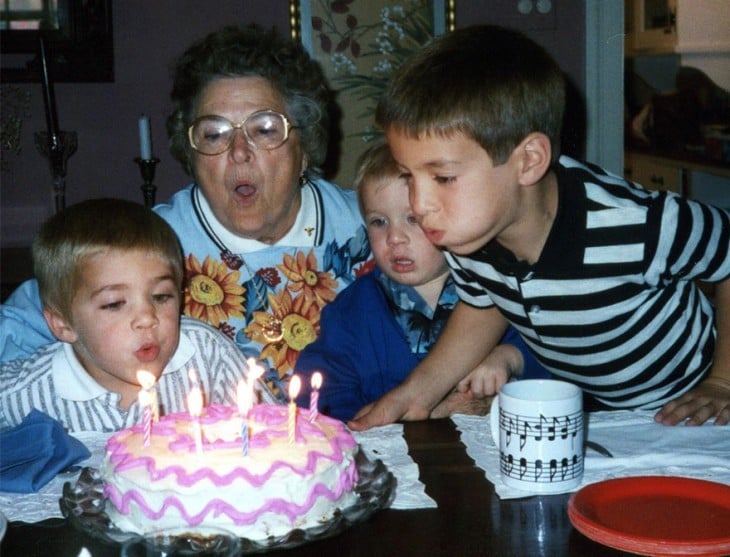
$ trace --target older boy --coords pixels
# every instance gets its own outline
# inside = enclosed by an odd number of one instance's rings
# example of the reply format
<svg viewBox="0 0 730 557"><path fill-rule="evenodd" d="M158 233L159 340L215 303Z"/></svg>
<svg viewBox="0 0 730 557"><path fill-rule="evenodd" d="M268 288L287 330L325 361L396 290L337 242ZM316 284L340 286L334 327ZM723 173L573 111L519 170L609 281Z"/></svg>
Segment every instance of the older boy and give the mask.
<svg viewBox="0 0 730 557"><path fill-rule="evenodd" d="M183 274L182 254L176 234L163 219L136 202L99 198L79 203L50 218L42 227L33 245L34 270L37 278L46 321L58 342L42 347L26 360L16 360L0 366L0 428L19 424L34 407L60 421L69 430L115 431L139 422L141 411L137 398L141 389L137 372L144 370L156 379L161 413L184 411L191 380L199 383L209 402L234 403L237 383L246 377L247 368L240 351L225 335L198 320L180 317L180 299ZM274 401L273 395L262 388L264 401Z"/></svg>
<svg viewBox="0 0 730 557"><path fill-rule="evenodd" d="M386 144L378 144L366 151L359 162L355 184L373 255L377 266L372 272L360 277L322 311L320 337L302 351L295 369L307 386L313 371L321 371L324 379L319 398L319 407L322 412L342 420L350 420L362 406L375 400L401 383L432 347L458 299L454 282L450 278L443 253L427 239L418 224L409 205L407 188ZM495 391L513 376L526 378L549 377L548 372L537 362L515 330L504 321L495 325L494 333L499 343L479 366L482 374ZM430 413L432 417L442 417L454 413L487 413L489 400L472 398L470 393L453 393ZM298 399L298 404L309 404L306 393Z"/></svg>
<svg viewBox="0 0 730 557"><path fill-rule="evenodd" d="M455 384L483 395L494 394L471 369L493 346L483 342L484 334L505 315L546 367L557 377L573 382L608 408L660 408L655 419L665 424L701 424L714 417L716 425L730 423L730 217L727 212L668 193L650 192L594 166L557 156L564 102L564 81L559 67L543 49L517 32L493 26L474 26L443 35L408 61L390 84L378 107L376 118L385 131L394 157L408 178L410 204L429 240L444 249L461 297L434 349L399 388L359 412L353 430L401 419L422 419ZM695 279L716 282L716 307L696 288Z"/></svg>

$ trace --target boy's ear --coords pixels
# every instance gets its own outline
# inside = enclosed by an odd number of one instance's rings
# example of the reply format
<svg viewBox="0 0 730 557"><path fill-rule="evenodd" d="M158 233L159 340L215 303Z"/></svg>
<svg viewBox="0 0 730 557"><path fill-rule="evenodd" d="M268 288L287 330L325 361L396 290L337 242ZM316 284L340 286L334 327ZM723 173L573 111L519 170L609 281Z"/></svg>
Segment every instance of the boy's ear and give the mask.
<svg viewBox="0 0 730 557"><path fill-rule="evenodd" d="M518 146L518 157L520 184L528 186L533 185L539 181L545 176L549 169L551 164L552 153L550 140L545 134L534 132L528 135Z"/></svg>
<svg viewBox="0 0 730 557"><path fill-rule="evenodd" d="M73 328L67 320L56 310L49 308L44 308L43 313L45 319L53 335L60 341L69 343L73 343L77 340L77 336Z"/></svg>

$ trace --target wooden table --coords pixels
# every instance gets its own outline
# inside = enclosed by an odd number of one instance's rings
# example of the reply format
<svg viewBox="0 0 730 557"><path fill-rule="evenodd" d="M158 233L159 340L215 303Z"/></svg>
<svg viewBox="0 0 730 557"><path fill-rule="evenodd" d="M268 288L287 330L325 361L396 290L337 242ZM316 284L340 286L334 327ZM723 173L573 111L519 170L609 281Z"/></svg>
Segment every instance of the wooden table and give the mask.
<svg viewBox="0 0 730 557"><path fill-rule="evenodd" d="M339 536L292 549L272 552L267 555L332 557L353 556L521 556L537 557L546 556L611 556L628 555L593 542L574 530L566 514L568 495L544 496L502 501L496 496L493 486L467 455L452 420L405 423L405 435L410 453L420 469L420 478L426 486L426 492L438 502L438 509L407 510L385 510L378 513L368 522L356 525ZM0 547L1 557L77 557L85 546L94 557L116 556L120 549L88 538L61 519L51 519L38 524L11 523Z"/></svg>

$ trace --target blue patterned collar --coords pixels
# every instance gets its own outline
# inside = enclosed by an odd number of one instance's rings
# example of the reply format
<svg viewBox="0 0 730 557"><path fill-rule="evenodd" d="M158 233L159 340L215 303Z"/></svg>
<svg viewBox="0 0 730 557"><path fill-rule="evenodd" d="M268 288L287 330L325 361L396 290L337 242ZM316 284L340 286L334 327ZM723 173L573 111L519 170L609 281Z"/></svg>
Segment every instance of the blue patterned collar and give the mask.
<svg viewBox="0 0 730 557"><path fill-rule="evenodd" d="M410 345L412 353L422 355L428 352L436 340L458 300L455 285L450 275L447 278L438 301L436 308L432 310L414 287L401 284L392 280L376 268L374 272L378 273L377 280L382 287L394 316Z"/></svg>

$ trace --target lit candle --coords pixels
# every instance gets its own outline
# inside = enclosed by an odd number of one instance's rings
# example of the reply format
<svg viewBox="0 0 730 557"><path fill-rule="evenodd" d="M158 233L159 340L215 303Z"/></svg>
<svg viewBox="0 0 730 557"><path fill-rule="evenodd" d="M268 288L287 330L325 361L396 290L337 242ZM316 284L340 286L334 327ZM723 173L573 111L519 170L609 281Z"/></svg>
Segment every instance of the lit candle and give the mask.
<svg viewBox="0 0 730 557"><path fill-rule="evenodd" d="M245 381L240 381L237 387L237 401L239 414L241 417L241 428L242 448L243 456L248 456L249 448L248 412L250 407L250 390Z"/></svg>
<svg viewBox="0 0 730 557"><path fill-rule="evenodd" d="M290 402L288 408L288 435L289 443L293 444L295 440L296 418L296 407L295 400L299 393L301 386L301 379L295 375L290 379L289 394Z"/></svg>
<svg viewBox="0 0 730 557"><path fill-rule="evenodd" d="M149 447L151 443L151 428L152 416L151 399L149 391L144 388L140 390L138 397L139 403L143 411L143 443L145 447Z"/></svg>
<svg viewBox="0 0 730 557"><path fill-rule="evenodd" d="M253 406L257 403L257 399L254 388L257 380L264 374L264 368L256 363L255 358L248 358L247 362L248 370L248 383L250 396L249 403Z"/></svg>
<svg viewBox="0 0 730 557"><path fill-rule="evenodd" d="M309 417L311 423L317 418L318 414L318 408L319 390L322 384L322 374L319 372L315 372L312 376L311 383L312 391L310 396L310 400Z"/></svg>
<svg viewBox="0 0 730 557"><path fill-rule="evenodd" d="M43 95L48 136L48 139L52 147L57 146L58 140L58 120L53 83L50 79L45 49L44 41L42 37L40 39L40 48L42 72L42 77Z"/></svg>
<svg viewBox="0 0 730 557"><path fill-rule="evenodd" d="M140 369L137 373L137 380L141 387L138 399L143 411L143 420L144 436L143 441L145 447L149 447L151 442L151 425L154 417L158 412L158 407L156 393L153 389L156 379L152 373Z"/></svg>
<svg viewBox="0 0 730 557"><path fill-rule="evenodd" d="M202 431L199 417L202 414L203 400L202 392L198 386L192 388L188 396L188 408L189 414L193 417L194 439L196 447L196 452L200 457L203 453L202 436Z"/></svg>
<svg viewBox="0 0 730 557"><path fill-rule="evenodd" d="M140 158L143 160L152 160L150 120L146 115L142 115L139 119L138 125L139 127L140 153Z"/></svg>
<svg viewBox="0 0 730 557"><path fill-rule="evenodd" d="M137 379L143 390L145 390L149 395L148 399L152 414L152 420L156 422L159 420L159 406L157 392L155 388L156 378L152 373L144 370L137 371Z"/></svg>

